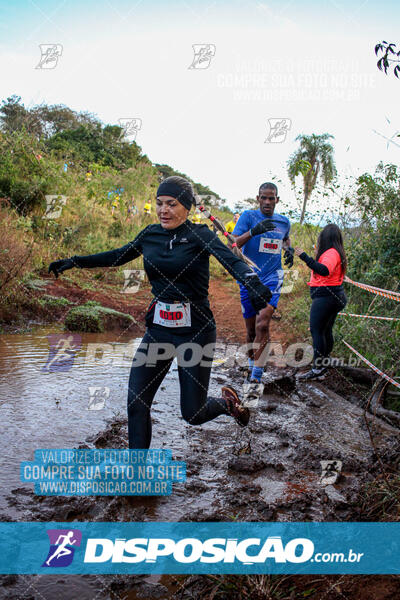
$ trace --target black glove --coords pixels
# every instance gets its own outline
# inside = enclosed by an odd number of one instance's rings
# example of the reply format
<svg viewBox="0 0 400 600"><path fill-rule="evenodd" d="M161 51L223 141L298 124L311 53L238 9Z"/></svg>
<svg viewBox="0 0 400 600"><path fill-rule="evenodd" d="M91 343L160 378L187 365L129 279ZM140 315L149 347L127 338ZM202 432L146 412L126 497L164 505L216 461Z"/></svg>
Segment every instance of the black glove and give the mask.
<svg viewBox="0 0 400 600"><path fill-rule="evenodd" d="M253 237L257 235L259 235L271 230L275 229L275 225L273 223L271 218L267 218L262 221L256 224L254 227L250 229L250 235Z"/></svg>
<svg viewBox="0 0 400 600"><path fill-rule="evenodd" d="M70 258L66 259L62 259L52 262L49 266L48 272L51 273L52 271L57 279L59 274L68 269L70 269L74 267L75 266L74 261Z"/></svg>
<svg viewBox="0 0 400 600"><path fill-rule="evenodd" d="M290 268L293 266L294 258L294 249L291 247L289 247L285 250L284 255L284 264Z"/></svg>
<svg viewBox="0 0 400 600"><path fill-rule="evenodd" d="M261 282L257 275L254 274L247 276L244 285L248 293L250 301L255 311L258 312L264 308L265 308L272 296L270 289Z"/></svg>

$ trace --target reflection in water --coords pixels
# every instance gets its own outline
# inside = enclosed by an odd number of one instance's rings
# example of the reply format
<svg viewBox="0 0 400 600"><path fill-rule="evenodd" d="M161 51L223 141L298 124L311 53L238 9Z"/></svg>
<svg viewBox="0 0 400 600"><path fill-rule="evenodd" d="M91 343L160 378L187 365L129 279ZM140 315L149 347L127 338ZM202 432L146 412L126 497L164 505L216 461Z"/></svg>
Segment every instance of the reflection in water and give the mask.
<svg viewBox="0 0 400 600"><path fill-rule="evenodd" d="M117 416L125 417L129 375L133 357L141 338L134 339L111 332L103 334L81 334L81 350L75 354L72 366L66 371L43 371L43 366L49 362L49 339L54 342L55 334L51 328L41 328L32 334L0 336L2 343L0 354L0 418L4 426L0 430L0 442L5 449L0 472L0 509L7 506L7 514L12 519L22 518L13 507L8 506L6 499L12 489L24 487L32 491L34 485L20 482L19 476L20 462L34 459L34 450L44 448L74 448L85 442L87 438L103 430L108 419ZM202 453L203 435L222 435L228 423L235 430L232 418L223 416L199 428L192 428L180 416L179 387L177 366L175 358L153 401L152 411L153 433L151 448L172 448L174 460L185 460L187 452L191 455ZM211 500L216 482L214 468L205 460L202 472L202 479L208 482L208 493L204 495L205 504ZM178 519L183 507L180 501L174 509L161 517L166 520L174 518ZM211 376L209 395L220 396L220 386ZM146 502L150 509L154 503L154 499L148 498ZM175 486L173 493L179 495L181 486ZM143 504L144 498L138 498L131 501Z"/></svg>
<svg viewBox="0 0 400 600"><path fill-rule="evenodd" d="M48 337L58 337L51 328L40 328L34 332L22 335L12 334L0 336L0 411L2 426L0 430L0 442L3 449L0 479L1 491L0 506L4 507L4 496L13 488L23 486L19 480L19 463L24 460L32 460L34 451L39 448L66 448L75 447L84 442L87 436L94 434L101 430L108 419L118 414L125 415L129 373L133 353L139 341L113 333L97 334L81 334L81 346L69 368L61 371L53 371L48 369L50 363L54 364Z"/></svg>

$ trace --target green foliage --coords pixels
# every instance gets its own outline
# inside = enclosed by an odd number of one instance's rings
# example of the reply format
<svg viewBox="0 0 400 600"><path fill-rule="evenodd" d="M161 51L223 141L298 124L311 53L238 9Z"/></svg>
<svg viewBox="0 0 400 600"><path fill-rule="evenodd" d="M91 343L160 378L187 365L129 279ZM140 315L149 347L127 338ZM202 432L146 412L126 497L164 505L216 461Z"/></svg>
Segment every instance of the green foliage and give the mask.
<svg viewBox="0 0 400 600"><path fill-rule="evenodd" d="M348 260L348 275L351 279L385 289L400 291L400 172L397 166L380 164L374 174L365 173L358 178L355 183L341 198L345 211L340 217L341 211L337 213L338 221L343 217L341 225L344 236L345 248ZM338 316L334 327L335 346L333 355L346 359L355 355L341 342L345 340L380 369L398 378L400 322ZM287 320L297 336L311 340L308 324L311 301L305 282L309 280L309 270L299 261L298 266L300 274L292 293L281 299ZM394 317L400 317L400 304L390 299L376 295L352 285L344 284L348 302L344 312L349 313ZM309 255L314 255L313 245L316 241L320 228L309 224L293 224L291 232L292 244L304 248Z"/></svg>
<svg viewBox="0 0 400 600"><path fill-rule="evenodd" d="M70 165L83 167L93 163L114 168L120 170L135 166L139 160L144 159L149 162L147 158L142 156L140 147L134 142L128 143L122 139L123 128L115 125L104 125L92 115L84 112L78 113L62 105L49 106L44 104L28 109L21 103L21 98L15 95L3 100L0 110L1 129L6 134L26 133L32 138L31 145L36 141L41 143L41 152L52 152L58 159L66 160Z"/></svg>
<svg viewBox="0 0 400 600"><path fill-rule="evenodd" d="M294 166L294 173L297 177L300 173L304 178L310 170L311 168L311 164L308 160L300 159L299 159L297 163Z"/></svg>
<svg viewBox="0 0 400 600"><path fill-rule="evenodd" d="M65 328L70 331L93 332L103 332L104 328L99 311L95 306L86 304L72 309L70 310L65 319Z"/></svg>
<svg viewBox="0 0 400 600"><path fill-rule="evenodd" d="M94 116L86 112L78 113L63 105L55 105L49 106L44 104L35 106L28 110L21 102L21 97L14 95L2 101L0 109L0 118L3 130L7 133L21 131L23 128L36 138L48 138L61 131L69 129L73 129L83 124L93 124L98 121Z"/></svg>
<svg viewBox="0 0 400 600"><path fill-rule="evenodd" d="M38 300L39 304L49 307L59 307L68 306L72 304L67 298L63 297L57 297L50 295L45 294Z"/></svg>
<svg viewBox="0 0 400 600"><path fill-rule="evenodd" d="M395 43L387 43L385 40L375 46L375 55L378 56L378 53L382 53L382 57L377 61L377 66L380 71L384 71L386 75L391 63L400 63L400 51L395 51L396 45ZM396 78L399 78L400 72L400 65L396 64L394 67L393 72Z"/></svg>
<svg viewBox="0 0 400 600"><path fill-rule="evenodd" d="M45 195L67 194L69 187L68 182L57 161L52 157L44 153L43 144L23 129L19 131L0 135L0 195L9 198L13 206L22 214L26 214L28 210L39 206L43 207L43 214L46 204Z"/></svg>
<svg viewBox="0 0 400 600"><path fill-rule="evenodd" d="M100 305L97 302L89 301L82 305L71 309L65 319L65 328L70 331L95 332L101 332L115 327L122 328L130 328L135 322L132 316Z"/></svg>
<svg viewBox="0 0 400 600"><path fill-rule="evenodd" d="M114 221L108 228L108 229L107 233L109 237L119 237L123 234L123 229L122 224L118 221Z"/></svg>
<svg viewBox="0 0 400 600"><path fill-rule="evenodd" d="M135 142L129 143L121 140L122 127L108 125L103 128L100 122L96 123L80 125L76 128L63 130L57 133L48 140L46 144L47 148L66 160L72 160L75 164L88 165L93 163L114 168L118 170L126 169L135 165L140 156L140 148Z"/></svg>
<svg viewBox="0 0 400 600"><path fill-rule="evenodd" d="M400 269L400 175L398 166L380 163L373 174L365 173L357 179L355 192L351 200L351 209L358 219L358 225L344 231L348 265L348 275L351 279L389 290L400 291ZM366 319L341 317L337 322L337 335L348 342L379 368L390 373L398 365L399 351L400 322L381 321ZM351 313L395 317L400 317L400 305L392 300L349 285L346 289L349 301L345 311Z"/></svg>
<svg viewBox="0 0 400 600"><path fill-rule="evenodd" d="M33 135L38 138L40 137L41 133L40 125L34 115L33 115L20 102L22 99L14 94L5 101L3 100L0 109L0 117L2 124L2 130L6 133L12 133L23 130L28 131Z"/></svg>
<svg viewBox="0 0 400 600"><path fill-rule="evenodd" d="M400 268L400 172L397 166L391 164L385 165L380 162L373 176L367 173L358 178L356 194L353 200L353 208L359 215L361 222L352 235L348 234L352 242L348 250L351 267L352 278L363 278L364 282L380 287L387 286L391 289L399 290Z"/></svg>

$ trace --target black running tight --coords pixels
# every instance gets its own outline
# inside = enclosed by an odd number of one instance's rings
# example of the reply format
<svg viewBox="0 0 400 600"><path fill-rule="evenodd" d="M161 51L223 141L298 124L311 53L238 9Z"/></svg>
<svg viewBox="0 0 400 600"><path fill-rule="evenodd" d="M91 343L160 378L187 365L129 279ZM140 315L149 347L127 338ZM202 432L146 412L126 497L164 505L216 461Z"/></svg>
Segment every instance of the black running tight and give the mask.
<svg viewBox="0 0 400 600"><path fill-rule="evenodd" d="M221 398L208 397L207 394L216 337L216 330L178 335L175 331L152 328L147 330L135 355L129 378L128 405L128 425L129 449L150 448L152 429L150 412L154 396L167 373L173 360L171 355L174 349L177 356L180 389L180 406L182 417L191 425L199 425L213 419L222 414L229 414L225 401Z"/></svg>
<svg viewBox="0 0 400 600"><path fill-rule="evenodd" d="M313 340L314 360L314 367L321 367L321 359L329 356L333 348L334 342L332 330L338 313L346 306L347 299L342 289L322 296L314 297L312 303L310 314L310 329Z"/></svg>

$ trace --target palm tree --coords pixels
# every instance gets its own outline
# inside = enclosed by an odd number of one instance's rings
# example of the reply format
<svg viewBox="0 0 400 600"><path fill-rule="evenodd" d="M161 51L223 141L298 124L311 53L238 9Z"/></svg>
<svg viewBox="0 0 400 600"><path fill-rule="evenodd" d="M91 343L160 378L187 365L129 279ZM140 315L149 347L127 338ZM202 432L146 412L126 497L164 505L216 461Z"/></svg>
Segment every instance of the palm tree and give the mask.
<svg viewBox="0 0 400 600"><path fill-rule="evenodd" d="M307 203L315 187L319 175L325 185L332 182L337 172L333 155L333 148L328 139L335 137L326 133L319 135L314 134L310 135L302 134L296 137L296 141L300 141L300 146L290 157L287 163L288 176L294 186L296 176L302 173L303 179L303 205L299 224L303 224Z"/></svg>

